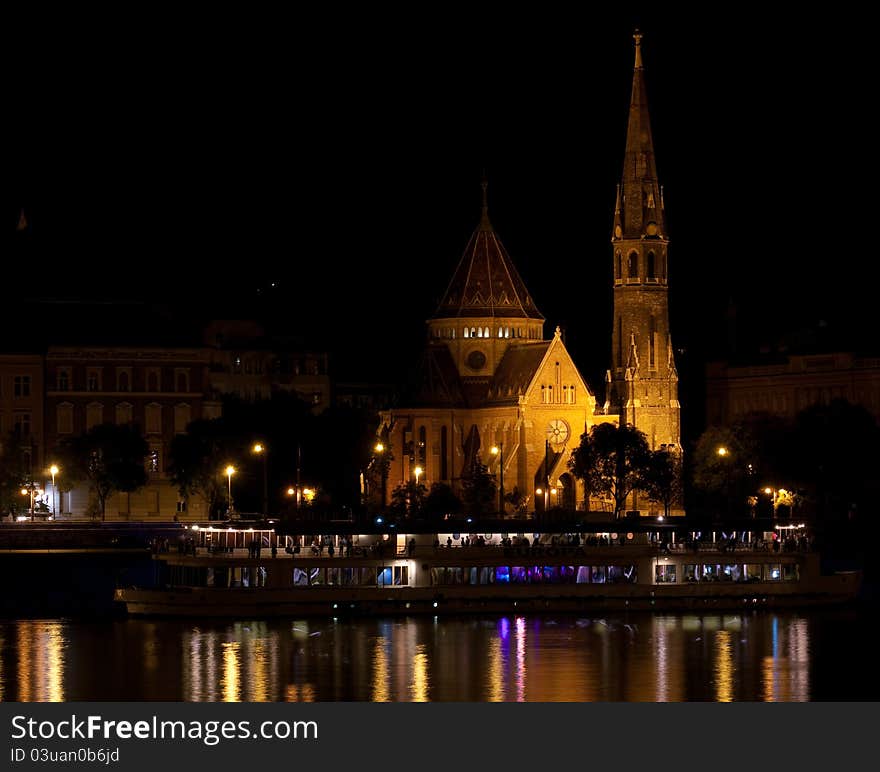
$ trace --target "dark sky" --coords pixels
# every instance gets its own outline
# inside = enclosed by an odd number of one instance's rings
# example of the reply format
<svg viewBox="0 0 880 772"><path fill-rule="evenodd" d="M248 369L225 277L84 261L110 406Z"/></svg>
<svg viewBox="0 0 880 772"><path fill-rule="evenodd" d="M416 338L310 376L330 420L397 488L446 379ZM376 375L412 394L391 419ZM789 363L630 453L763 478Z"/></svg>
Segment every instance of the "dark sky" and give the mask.
<svg viewBox="0 0 880 772"><path fill-rule="evenodd" d="M624 11L610 17L535 7L523 15L454 15L438 7L424 17L368 11L338 19L226 18L223 25L160 26L155 35L126 33L72 45L69 54L35 44L15 79L15 104L3 234L8 279L21 295L150 299L225 316L249 316L258 306L317 344L332 346L341 369L368 377L401 372L415 360L425 326L478 219L481 169L488 170L491 219L549 325L562 324L576 360L596 389L610 350L610 230L615 187L621 171L633 59L632 30L641 27L654 137L671 238L670 281L674 341L698 359L724 347L727 303L736 302L741 326L765 336L806 325L866 329L873 288L857 264L867 247L847 237L867 226L871 198L857 192L870 163L866 106L875 86L867 82L871 44L864 19L804 11L774 16L738 5L727 12L658 15ZM30 223L24 238L13 229L21 205Z"/></svg>

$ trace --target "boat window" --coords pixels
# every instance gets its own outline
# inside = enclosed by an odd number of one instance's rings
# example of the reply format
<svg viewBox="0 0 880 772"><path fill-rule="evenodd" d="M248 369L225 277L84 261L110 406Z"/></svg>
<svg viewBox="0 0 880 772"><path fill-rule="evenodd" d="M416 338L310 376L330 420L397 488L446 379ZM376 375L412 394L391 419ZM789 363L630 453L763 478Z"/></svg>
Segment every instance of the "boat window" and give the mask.
<svg viewBox="0 0 880 772"><path fill-rule="evenodd" d="M683 582L692 582L699 581L700 577L700 564L685 564L683 567Z"/></svg>
<svg viewBox="0 0 880 772"><path fill-rule="evenodd" d="M506 566L497 566L495 569L495 583L510 583L510 567Z"/></svg>
<svg viewBox="0 0 880 772"><path fill-rule="evenodd" d="M781 565L777 563L772 564L767 564L765 567L765 581L780 581L782 577Z"/></svg>
<svg viewBox="0 0 880 772"><path fill-rule="evenodd" d="M605 583L606 577L606 566L592 566L591 583Z"/></svg>
<svg viewBox="0 0 880 772"><path fill-rule="evenodd" d="M657 584L664 583L676 583L676 572L677 566L674 564L659 564L655 566L655 576Z"/></svg>
<svg viewBox="0 0 880 772"><path fill-rule="evenodd" d="M762 568L761 564L747 564L745 567L745 571L746 581L751 582L760 582L762 578Z"/></svg>
<svg viewBox="0 0 880 772"><path fill-rule="evenodd" d="M799 581L798 565L793 563L791 564L783 564L782 568L783 572L783 581Z"/></svg>

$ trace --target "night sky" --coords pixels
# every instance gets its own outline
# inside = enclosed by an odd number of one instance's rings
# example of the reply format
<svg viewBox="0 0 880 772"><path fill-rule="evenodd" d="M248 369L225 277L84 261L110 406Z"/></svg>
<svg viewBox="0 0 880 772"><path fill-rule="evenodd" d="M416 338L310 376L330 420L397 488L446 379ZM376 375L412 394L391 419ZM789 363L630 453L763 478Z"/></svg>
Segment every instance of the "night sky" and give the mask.
<svg viewBox="0 0 880 772"><path fill-rule="evenodd" d="M611 292L610 234L615 187L621 172L633 63L632 31L640 26L658 167L667 207L673 340L694 366L728 346L728 307L735 303L741 349L804 328L831 330L842 342L863 346L849 332L867 332L873 290L866 247L849 238L868 222L871 197L857 192L870 162L865 112L870 44L864 20L801 11L790 18L737 9L736 15L660 15L621 11L615 18L536 9L521 18L497 11L495 16L384 17L371 8L368 17L272 24L270 19L225 20L224 31L168 28L159 37L77 46L61 61L34 47L19 79L9 78L15 141L9 141L2 247L14 302L23 297L147 299L181 310L227 317L261 315L334 352L337 371L351 377L396 380L416 361L425 327L479 218L481 170L489 175L490 218L552 329L560 323L576 361L596 390L610 352ZM30 222L27 233L14 232L22 205Z"/></svg>

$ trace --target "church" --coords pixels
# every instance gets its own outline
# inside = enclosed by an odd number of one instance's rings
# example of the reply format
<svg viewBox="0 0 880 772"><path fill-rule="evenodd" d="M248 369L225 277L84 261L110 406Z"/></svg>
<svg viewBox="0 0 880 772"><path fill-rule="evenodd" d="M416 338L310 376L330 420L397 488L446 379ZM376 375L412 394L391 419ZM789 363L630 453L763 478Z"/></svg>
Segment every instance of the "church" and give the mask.
<svg viewBox="0 0 880 772"><path fill-rule="evenodd" d="M604 399L598 400L567 351L558 326L551 335L545 335L545 319L490 222L484 179L482 214L432 318L428 320L428 341L420 363L419 376L399 406L381 413L381 448L388 454L386 504L394 487L408 482L449 484L457 494L477 463L485 465L504 493L518 492L524 512L552 509L607 511L607 502L587 500L582 486L572 477L567 464L582 435L598 423L632 424L646 435L650 448L680 452L680 413L676 371L669 327L667 246L663 193L657 177L641 51L641 35L636 32L634 72L622 176L617 189L612 235L613 311L610 367L606 373ZM634 495L631 507L640 508L640 496ZM643 500L641 514L649 515L649 504ZM512 514L512 504L504 503L505 514Z"/></svg>

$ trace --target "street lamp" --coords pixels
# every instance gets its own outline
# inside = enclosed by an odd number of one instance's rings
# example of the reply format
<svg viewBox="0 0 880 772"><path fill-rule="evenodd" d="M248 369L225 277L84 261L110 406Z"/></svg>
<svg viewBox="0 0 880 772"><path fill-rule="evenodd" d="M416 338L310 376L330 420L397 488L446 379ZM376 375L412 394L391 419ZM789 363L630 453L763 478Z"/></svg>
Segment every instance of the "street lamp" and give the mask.
<svg viewBox="0 0 880 772"><path fill-rule="evenodd" d="M726 480L725 491L727 502L727 513L729 519L732 509L732 499L730 487L731 480L730 451L724 446L720 446L716 449L716 453L719 458L725 461Z"/></svg>
<svg viewBox="0 0 880 772"><path fill-rule="evenodd" d="M51 465L49 470L52 477L52 514L54 519L56 514L55 499L56 495L56 491L55 476L59 473L60 469L56 464Z"/></svg>
<svg viewBox="0 0 880 772"><path fill-rule="evenodd" d="M29 496L29 513L32 522L34 519L34 501L35 495L37 495L41 492L37 486L32 482L22 488L20 492L22 496Z"/></svg>
<svg viewBox="0 0 880 772"><path fill-rule="evenodd" d="M414 470L415 480L416 486L418 486L419 482L419 478L423 473L424 469L420 466L416 466Z"/></svg>
<svg viewBox="0 0 880 772"><path fill-rule="evenodd" d="M231 481L232 476L236 471L232 465L228 465L225 469L225 473L228 478L228 514L232 515L232 504Z"/></svg>
<svg viewBox="0 0 880 772"><path fill-rule="evenodd" d="M379 458L381 477L381 508L385 508L386 500L387 470L384 445L380 440L374 447L374 451L379 454Z"/></svg>
<svg viewBox="0 0 880 772"><path fill-rule="evenodd" d="M499 442L498 446L493 446L490 450L491 454L499 456L499 512L502 519L505 517L504 505L504 497L503 474L504 469L503 460L503 443Z"/></svg>
<svg viewBox="0 0 880 772"><path fill-rule="evenodd" d="M268 484L267 461L267 456L268 454L266 446L260 443L255 443L252 448L253 453L262 456L263 462L263 513L264 517L268 518Z"/></svg>

